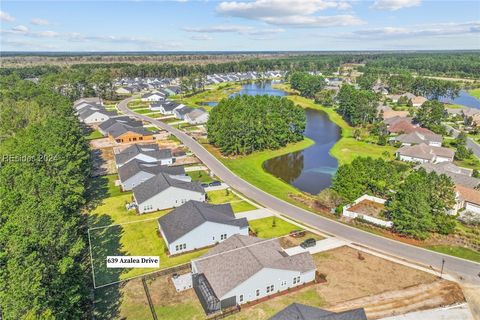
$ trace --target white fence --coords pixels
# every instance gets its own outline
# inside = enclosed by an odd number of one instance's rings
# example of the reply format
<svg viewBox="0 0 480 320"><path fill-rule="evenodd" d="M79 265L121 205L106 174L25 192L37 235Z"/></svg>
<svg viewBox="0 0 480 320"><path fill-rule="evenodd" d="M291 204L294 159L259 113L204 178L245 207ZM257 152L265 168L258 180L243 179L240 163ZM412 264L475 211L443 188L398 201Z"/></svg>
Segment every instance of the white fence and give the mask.
<svg viewBox="0 0 480 320"><path fill-rule="evenodd" d="M376 197L367 195L364 195L359 198L355 200L352 204L344 206L342 214L345 217L351 218L353 219L358 218L369 222L378 225L388 228L390 228L393 226L393 222L384 220L367 215L360 214L356 212L348 210L353 206L359 203L364 200L368 200L377 203L384 204L387 200Z"/></svg>

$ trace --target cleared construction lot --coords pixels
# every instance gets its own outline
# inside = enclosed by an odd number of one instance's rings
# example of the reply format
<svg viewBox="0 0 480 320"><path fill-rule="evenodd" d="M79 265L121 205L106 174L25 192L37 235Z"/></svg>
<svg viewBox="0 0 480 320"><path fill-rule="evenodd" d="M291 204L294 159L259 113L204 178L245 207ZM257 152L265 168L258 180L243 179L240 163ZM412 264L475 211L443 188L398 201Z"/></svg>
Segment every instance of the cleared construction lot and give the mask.
<svg viewBox="0 0 480 320"><path fill-rule="evenodd" d="M376 319L396 314L454 304L465 301L462 291L457 284L440 279L433 275L371 255L346 247L343 247L314 255L317 271L326 274L327 282L308 286L300 290L288 293L264 302L250 306L242 306L242 311L227 318L244 320L268 318L291 303L296 302L338 311L356 307L364 307L370 319ZM152 319L142 282L138 279L121 286L112 286L96 290L96 310L109 310L108 318L127 319ZM169 276L162 276L147 282L158 319L205 319L203 311L192 289L177 293ZM100 311L98 319L105 318Z"/></svg>

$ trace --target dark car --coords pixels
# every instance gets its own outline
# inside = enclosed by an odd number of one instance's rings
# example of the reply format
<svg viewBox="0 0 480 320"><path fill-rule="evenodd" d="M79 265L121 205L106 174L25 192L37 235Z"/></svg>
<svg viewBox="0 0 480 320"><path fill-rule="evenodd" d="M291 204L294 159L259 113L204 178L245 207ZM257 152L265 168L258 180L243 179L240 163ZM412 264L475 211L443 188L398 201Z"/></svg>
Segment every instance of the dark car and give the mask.
<svg viewBox="0 0 480 320"><path fill-rule="evenodd" d="M208 183L207 183L201 183L201 186L205 188L210 186L209 185Z"/></svg>
<svg viewBox="0 0 480 320"><path fill-rule="evenodd" d="M308 239L307 239L300 244L301 247L304 248L314 247L316 244L316 240L314 238L310 238Z"/></svg>
<svg viewBox="0 0 480 320"><path fill-rule="evenodd" d="M221 186L221 182L219 181L213 181L209 183L209 186L212 187L217 186Z"/></svg>

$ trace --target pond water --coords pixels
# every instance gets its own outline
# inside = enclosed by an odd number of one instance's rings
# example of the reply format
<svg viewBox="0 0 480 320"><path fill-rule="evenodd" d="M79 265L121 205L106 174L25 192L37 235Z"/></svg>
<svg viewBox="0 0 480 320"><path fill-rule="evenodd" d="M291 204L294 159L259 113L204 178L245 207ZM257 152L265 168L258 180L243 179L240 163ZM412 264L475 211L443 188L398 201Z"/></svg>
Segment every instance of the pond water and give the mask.
<svg viewBox="0 0 480 320"><path fill-rule="evenodd" d="M467 91L462 90L459 92L459 96L454 99L452 99L448 97L441 97L440 96L439 101L446 103L463 105L463 106L480 109L480 100L469 94Z"/></svg>
<svg viewBox="0 0 480 320"><path fill-rule="evenodd" d="M336 159L329 155L329 151L340 138L341 130L337 125L330 121L326 113L316 110L310 109L306 109L306 116L307 120L306 125L305 135L316 143L306 149L270 159L263 163L263 167L266 171L301 190L312 194L316 194L331 185L331 180L338 167L338 163ZM235 94L261 95L264 94L279 96L284 96L288 94L284 91L272 88L270 82L245 84L241 91Z"/></svg>

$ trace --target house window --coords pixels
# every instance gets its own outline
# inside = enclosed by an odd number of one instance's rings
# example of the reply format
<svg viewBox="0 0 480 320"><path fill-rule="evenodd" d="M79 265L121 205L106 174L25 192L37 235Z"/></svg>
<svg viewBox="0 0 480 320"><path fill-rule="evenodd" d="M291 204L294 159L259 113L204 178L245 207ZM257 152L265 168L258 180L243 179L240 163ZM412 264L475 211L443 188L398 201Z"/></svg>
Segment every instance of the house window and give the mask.
<svg viewBox="0 0 480 320"><path fill-rule="evenodd" d="M227 234L222 234L220 238L222 240L226 240L227 238Z"/></svg>
<svg viewBox="0 0 480 320"><path fill-rule="evenodd" d="M242 303L244 299L244 295L242 293L239 297L239 302Z"/></svg>
<svg viewBox="0 0 480 320"><path fill-rule="evenodd" d="M293 284L301 283L300 282L300 276L296 276L298 277L294 277L293 280Z"/></svg>
<svg viewBox="0 0 480 320"><path fill-rule="evenodd" d="M271 285L266 287L266 292L269 293L274 291L274 285Z"/></svg>
<svg viewBox="0 0 480 320"><path fill-rule="evenodd" d="M288 282L284 280L281 282L281 286L285 286L287 283Z"/></svg>
<svg viewBox="0 0 480 320"><path fill-rule="evenodd" d="M256 291L256 295L257 297L260 296L260 289L257 289Z"/></svg>

